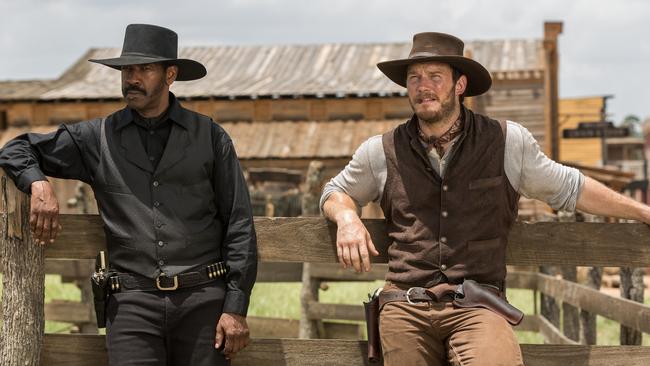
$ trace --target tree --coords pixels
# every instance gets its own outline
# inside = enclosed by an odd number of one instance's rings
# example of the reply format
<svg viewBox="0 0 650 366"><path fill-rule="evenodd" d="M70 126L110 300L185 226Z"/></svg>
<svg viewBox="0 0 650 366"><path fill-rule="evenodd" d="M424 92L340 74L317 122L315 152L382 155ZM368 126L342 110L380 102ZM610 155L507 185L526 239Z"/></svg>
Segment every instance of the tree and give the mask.
<svg viewBox="0 0 650 366"><path fill-rule="evenodd" d="M630 132L630 136L638 137L642 137L641 119L637 116L632 114L626 116L623 120L620 125L623 127L625 127L629 128Z"/></svg>

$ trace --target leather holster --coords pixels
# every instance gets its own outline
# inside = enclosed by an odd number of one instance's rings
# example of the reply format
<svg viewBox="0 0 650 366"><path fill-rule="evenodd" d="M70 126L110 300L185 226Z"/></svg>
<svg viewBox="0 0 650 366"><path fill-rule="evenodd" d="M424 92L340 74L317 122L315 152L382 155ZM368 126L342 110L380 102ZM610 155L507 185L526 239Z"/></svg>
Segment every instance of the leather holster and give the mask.
<svg viewBox="0 0 650 366"><path fill-rule="evenodd" d="M518 309L508 303L505 297L501 297L496 293L472 280L464 280L461 291L457 291L456 297L453 303L456 307L465 308L481 307L492 311L501 316L512 325L517 325L522 321L524 314Z"/></svg>

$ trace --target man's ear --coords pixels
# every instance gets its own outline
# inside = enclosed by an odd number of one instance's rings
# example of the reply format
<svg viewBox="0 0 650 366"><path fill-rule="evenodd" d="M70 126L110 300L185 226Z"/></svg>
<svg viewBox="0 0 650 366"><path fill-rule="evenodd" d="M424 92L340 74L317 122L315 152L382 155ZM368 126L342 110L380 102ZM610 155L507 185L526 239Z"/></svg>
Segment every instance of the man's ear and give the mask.
<svg viewBox="0 0 650 366"><path fill-rule="evenodd" d="M467 86L467 78L465 75L461 75L457 81L455 87L455 94L460 96L460 95L464 94Z"/></svg>
<svg viewBox="0 0 650 366"><path fill-rule="evenodd" d="M178 66L174 65L170 65L172 66L167 67L165 72L165 76L166 82L168 86L171 86L176 79L178 74Z"/></svg>

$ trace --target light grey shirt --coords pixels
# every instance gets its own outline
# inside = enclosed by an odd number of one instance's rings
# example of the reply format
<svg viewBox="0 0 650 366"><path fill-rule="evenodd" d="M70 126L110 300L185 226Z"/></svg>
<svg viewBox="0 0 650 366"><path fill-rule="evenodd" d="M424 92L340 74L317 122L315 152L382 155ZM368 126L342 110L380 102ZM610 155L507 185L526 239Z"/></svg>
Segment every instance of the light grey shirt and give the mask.
<svg viewBox="0 0 650 366"><path fill-rule="evenodd" d="M574 211L584 182L584 176L577 169L565 166L550 159L542 152L537 142L528 130L516 122L507 121L507 128L505 145L504 168L506 176L514 189L523 196L540 200L557 210ZM320 202L321 210L324 203L333 192L344 192L353 199L358 209L372 201L376 202L381 199L386 181L387 170L381 134L368 139L359 147L346 167L326 184ZM434 148L428 154L434 169L443 177L446 167L454 154L457 138L450 143L442 159Z"/></svg>

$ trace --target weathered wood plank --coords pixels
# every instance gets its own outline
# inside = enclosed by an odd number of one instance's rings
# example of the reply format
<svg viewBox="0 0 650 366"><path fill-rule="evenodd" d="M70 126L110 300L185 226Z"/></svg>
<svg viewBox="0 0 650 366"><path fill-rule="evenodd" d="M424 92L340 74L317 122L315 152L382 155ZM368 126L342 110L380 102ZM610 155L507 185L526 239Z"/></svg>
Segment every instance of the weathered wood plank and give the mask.
<svg viewBox="0 0 650 366"><path fill-rule="evenodd" d="M386 273L388 270L388 265L377 263L372 266L370 272L356 273L353 268L344 269L337 263L318 263L316 264L312 264L311 269L311 276L314 278L318 278L324 281L367 281L384 280Z"/></svg>
<svg viewBox="0 0 650 366"><path fill-rule="evenodd" d="M646 333L650 333L650 307L630 300L618 298L602 293L586 286L558 279L542 274L538 274L538 290L562 301L590 312L609 318L629 327Z"/></svg>
<svg viewBox="0 0 650 366"><path fill-rule="evenodd" d="M650 228L643 224L617 223L613 224L593 223L575 223L542 222L533 224L516 222L511 233L507 254L507 264L520 265L630 266L643 267L650 265ZM261 262L318 262L333 263L337 261L334 238L336 233L335 225L322 218L269 218L257 217L255 221L259 244L259 254ZM95 215L62 215L61 220L64 229L56 243L47 247L46 256L50 258L94 258L99 250L104 249L104 238L100 218ZM383 219L364 220L381 255L373 258L374 262L387 263L386 249L389 244Z"/></svg>
<svg viewBox="0 0 650 366"><path fill-rule="evenodd" d="M257 282L301 282L302 278L302 263L286 262L262 262L258 264Z"/></svg>
<svg viewBox="0 0 650 366"><path fill-rule="evenodd" d="M53 301L44 305L45 319L51 321L55 321L75 323L88 323L93 321L94 313L93 305L87 303L59 300L53 300Z"/></svg>
<svg viewBox="0 0 650 366"><path fill-rule="evenodd" d="M577 345L578 343L572 340L567 337L557 328L549 321L543 316L539 316L537 319L538 324L540 333L542 334L547 342L552 344Z"/></svg>
<svg viewBox="0 0 650 366"><path fill-rule="evenodd" d="M512 271L507 273L506 280L506 287L509 288L537 290L537 272Z"/></svg>
<svg viewBox="0 0 650 366"><path fill-rule="evenodd" d="M312 301L308 303L307 310L307 315L309 319L318 320L325 319L352 320L361 321L365 320L365 313L362 305L336 304L329 304Z"/></svg>
<svg viewBox="0 0 650 366"><path fill-rule="evenodd" d="M523 319L521 323L519 325L512 327L516 331L522 331L539 332L539 322L538 315L534 314L526 314Z"/></svg>
<svg viewBox="0 0 650 366"><path fill-rule="evenodd" d="M250 345L233 360L233 366L251 366L255 365L276 366L299 366L322 365L325 359L328 365L368 365L366 359L367 345L365 341L341 340L262 339L261 339L253 339ZM525 344L521 346L526 366L647 366L650 362L650 347L632 346L594 346L572 345L531 345ZM102 366L107 364L107 359L103 336L95 335L70 335L46 334L44 344L44 351L42 355L42 364L50 366Z"/></svg>

